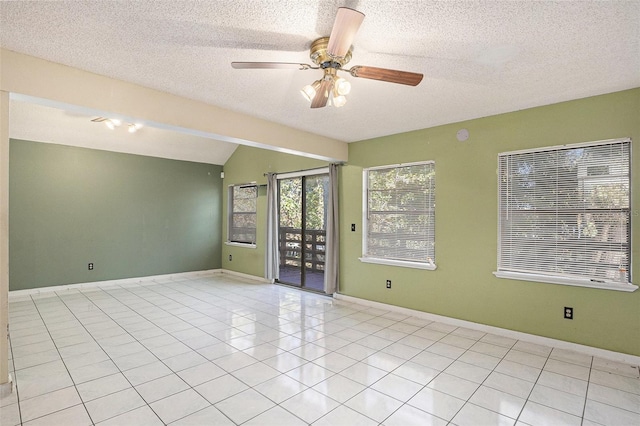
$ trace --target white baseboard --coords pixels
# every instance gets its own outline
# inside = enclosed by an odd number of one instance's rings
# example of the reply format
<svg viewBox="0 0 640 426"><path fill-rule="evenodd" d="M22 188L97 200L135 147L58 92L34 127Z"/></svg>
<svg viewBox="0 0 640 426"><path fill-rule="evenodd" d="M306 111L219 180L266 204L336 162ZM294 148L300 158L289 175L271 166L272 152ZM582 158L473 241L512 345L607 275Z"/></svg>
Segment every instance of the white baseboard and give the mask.
<svg viewBox="0 0 640 426"><path fill-rule="evenodd" d="M419 311L406 308L335 293L333 297L339 302L342 301L346 302L416 317L432 321L436 321L455 326L462 327L541 345L551 347L568 350L632 365L640 365L640 356L632 355L559 340L501 328L443 316L426 312Z"/></svg>
<svg viewBox="0 0 640 426"><path fill-rule="evenodd" d="M27 296L39 295L45 293L58 292L68 290L73 290L119 286L123 287L132 286L157 284L186 279L193 279L223 273L219 268L214 270L192 271L188 272L140 277L112 280L61 285L44 287L29 289L9 291L9 300Z"/></svg>
<svg viewBox="0 0 640 426"><path fill-rule="evenodd" d="M230 270L223 269L222 268L221 273L234 276L245 279L262 283L271 283L273 282L265 278L239 272Z"/></svg>
<svg viewBox="0 0 640 426"><path fill-rule="evenodd" d="M3 383L0 384L0 397L6 397L6 396L14 391L13 380L12 375L8 373L7 382Z"/></svg>
<svg viewBox="0 0 640 426"><path fill-rule="evenodd" d="M122 287L159 284L186 279L192 279L219 274L225 274L252 281L256 281L262 283L272 283L264 278L229 270L221 269L214 269L212 270L193 271L187 272L150 276L92 282L79 283L44 287L29 289L9 291L9 300L26 296L30 296L62 291L109 287L112 286L118 286Z"/></svg>

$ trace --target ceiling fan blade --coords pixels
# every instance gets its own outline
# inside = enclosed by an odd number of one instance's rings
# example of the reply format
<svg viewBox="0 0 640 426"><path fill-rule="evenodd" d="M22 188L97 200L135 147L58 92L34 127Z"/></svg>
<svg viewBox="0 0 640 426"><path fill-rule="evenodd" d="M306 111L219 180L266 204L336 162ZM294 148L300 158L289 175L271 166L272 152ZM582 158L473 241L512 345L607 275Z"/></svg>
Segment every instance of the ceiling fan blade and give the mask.
<svg viewBox="0 0 640 426"><path fill-rule="evenodd" d="M311 103L311 108L320 108L325 107L328 101L329 93L331 89L333 84L331 80L325 80L323 79L320 86L317 91Z"/></svg>
<svg viewBox="0 0 640 426"><path fill-rule="evenodd" d="M272 62L232 62L231 65L234 69L294 69L303 70L315 68L308 64L298 63Z"/></svg>
<svg viewBox="0 0 640 426"><path fill-rule="evenodd" d="M365 16L364 14L356 10L344 7L338 8L338 10L330 36L327 48L327 52L331 55L339 57L344 57L349 50L357 32Z"/></svg>
<svg viewBox="0 0 640 426"><path fill-rule="evenodd" d="M423 74L396 70L365 66L354 66L349 71L352 76L402 84L413 86L417 86L423 79Z"/></svg>

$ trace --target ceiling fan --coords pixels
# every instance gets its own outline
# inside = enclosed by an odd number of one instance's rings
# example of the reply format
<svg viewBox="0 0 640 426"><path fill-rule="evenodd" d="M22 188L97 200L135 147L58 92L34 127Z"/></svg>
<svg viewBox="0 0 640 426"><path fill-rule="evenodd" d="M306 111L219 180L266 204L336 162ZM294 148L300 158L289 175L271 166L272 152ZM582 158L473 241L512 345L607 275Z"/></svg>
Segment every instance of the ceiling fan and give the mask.
<svg viewBox="0 0 640 426"><path fill-rule="evenodd" d="M297 69L301 70L318 69L323 70L323 77L310 85L305 86L301 91L304 97L311 102L311 108L320 108L330 105L337 107L343 106L346 102L346 95L350 92L351 84L346 80L336 75L338 71L349 72L351 76L401 84L416 86L421 82L424 74L367 66L354 66L349 69L342 69L352 58L352 43L365 15L359 11L341 6L338 10L330 36L317 39L310 46L310 58L316 66L303 63L265 62L231 62L232 67L238 69Z"/></svg>

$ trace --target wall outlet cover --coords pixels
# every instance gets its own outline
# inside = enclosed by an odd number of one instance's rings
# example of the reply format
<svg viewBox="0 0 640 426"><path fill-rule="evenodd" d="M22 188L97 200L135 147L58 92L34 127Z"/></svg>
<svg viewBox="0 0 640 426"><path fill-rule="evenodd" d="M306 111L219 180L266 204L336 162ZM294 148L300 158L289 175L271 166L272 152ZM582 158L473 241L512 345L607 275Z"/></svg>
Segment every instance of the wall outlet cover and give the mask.
<svg viewBox="0 0 640 426"><path fill-rule="evenodd" d="M573 319L573 308L571 307L564 307L564 318L567 319Z"/></svg>

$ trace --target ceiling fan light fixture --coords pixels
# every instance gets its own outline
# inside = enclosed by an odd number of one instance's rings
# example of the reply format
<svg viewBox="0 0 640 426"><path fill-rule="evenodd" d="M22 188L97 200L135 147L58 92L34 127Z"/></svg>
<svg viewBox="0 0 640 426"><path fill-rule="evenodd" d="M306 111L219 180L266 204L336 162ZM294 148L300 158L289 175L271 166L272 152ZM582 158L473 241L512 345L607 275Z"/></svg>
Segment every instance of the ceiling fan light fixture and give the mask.
<svg viewBox="0 0 640 426"><path fill-rule="evenodd" d="M337 96L333 96L332 101L333 106L338 108L343 106L346 104L347 98L343 95L339 95Z"/></svg>
<svg viewBox="0 0 640 426"><path fill-rule="evenodd" d="M341 83L340 80L343 80L343 82L346 82L346 80L339 78L335 79L335 77L332 82L333 84L331 90L331 95L329 100L329 104L337 108L344 106L346 103L347 99L345 95L347 93L341 93ZM344 83L342 89L344 89Z"/></svg>
<svg viewBox="0 0 640 426"><path fill-rule="evenodd" d="M315 82L310 85L306 85L301 89L301 93L306 100L310 102L312 101L321 85L321 80L316 80Z"/></svg>
<svg viewBox="0 0 640 426"><path fill-rule="evenodd" d="M335 80L334 86L335 90L338 94L343 96L349 94L351 89L351 83L343 78L339 78Z"/></svg>
<svg viewBox="0 0 640 426"><path fill-rule="evenodd" d="M315 97L316 91L312 86L313 85L306 85L300 91L303 96L307 101L311 102L311 100Z"/></svg>

